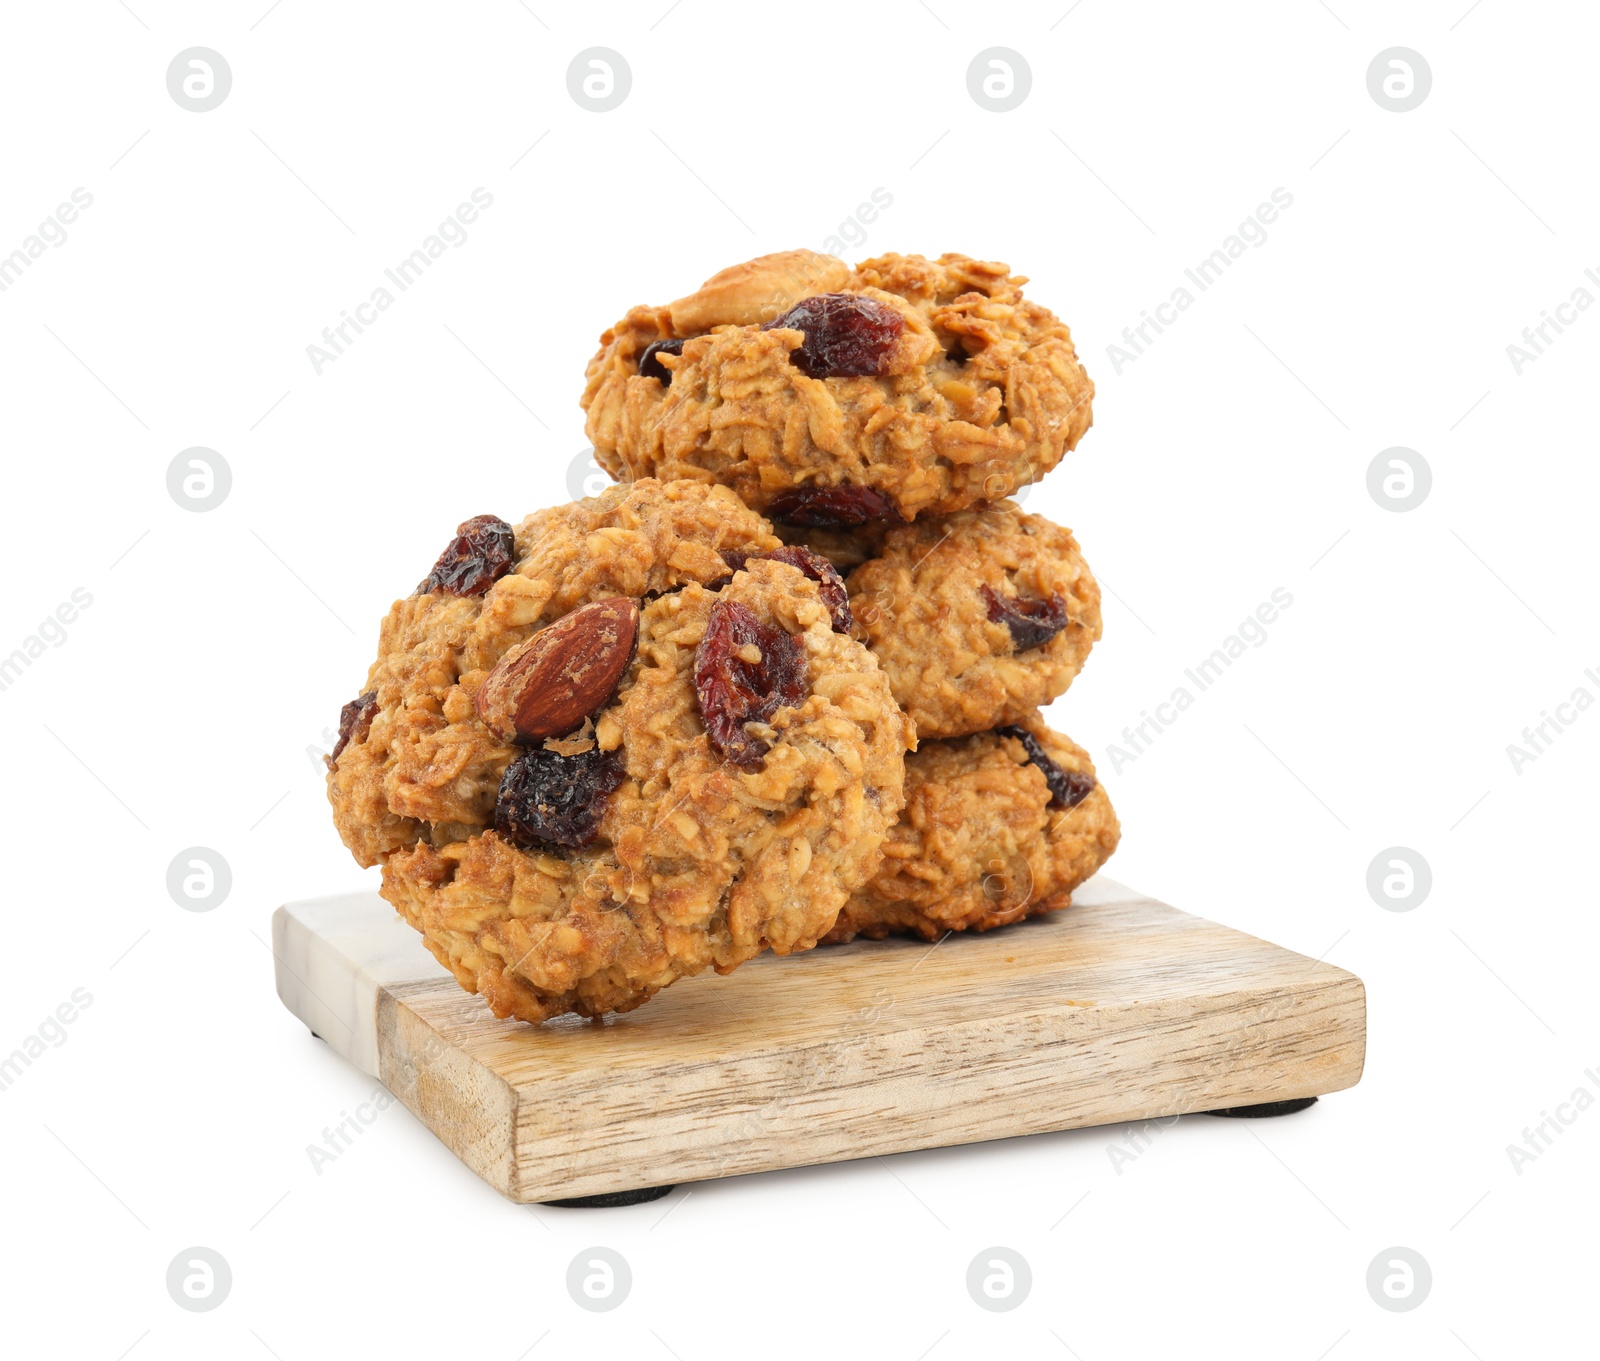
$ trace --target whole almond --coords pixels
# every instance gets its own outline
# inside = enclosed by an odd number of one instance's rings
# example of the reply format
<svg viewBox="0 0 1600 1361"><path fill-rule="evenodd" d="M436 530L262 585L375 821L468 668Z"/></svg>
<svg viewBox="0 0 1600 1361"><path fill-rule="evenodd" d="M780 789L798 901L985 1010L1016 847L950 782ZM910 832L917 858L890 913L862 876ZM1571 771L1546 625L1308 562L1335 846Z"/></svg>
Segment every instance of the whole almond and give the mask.
<svg viewBox="0 0 1600 1361"><path fill-rule="evenodd" d="M633 599L618 597L595 602L566 615L505 654L479 688L474 703L480 718L501 740L527 743L571 733L611 698L635 651L640 610Z"/></svg>
<svg viewBox="0 0 1600 1361"><path fill-rule="evenodd" d="M692 336L723 324L758 325L784 313L801 299L841 290L851 277L850 267L836 257L802 249L776 253L731 266L712 276L697 291L670 304L667 310L677 336Z"/></svg>

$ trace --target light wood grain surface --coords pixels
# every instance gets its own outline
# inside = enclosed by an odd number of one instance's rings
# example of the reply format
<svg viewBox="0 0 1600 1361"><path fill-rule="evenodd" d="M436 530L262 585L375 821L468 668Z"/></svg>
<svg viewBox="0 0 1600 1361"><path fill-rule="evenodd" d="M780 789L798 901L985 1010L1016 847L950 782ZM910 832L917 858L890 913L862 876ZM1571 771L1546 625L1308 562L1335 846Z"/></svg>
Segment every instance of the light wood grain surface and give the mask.
<svg viewBox="0 0 1600 1361"><path fill-rule="evenodd" d="M365 1064L475 1172L517 1202L584 1195L1335 1092L1360 1080L1365 1050L1365 989L1353 974L1162 905L1101 877L1083 888L1071 910L983 935L953 935L937 945L899 940L826 947L792 958L761 957L725 978L708 975L682 981L637 1011L593 1022L568 1017L537 1027L497 1020L416 945L410 971L393 912L373 894L283 908L275 925L280 991L287 1005L355 1061Z"/></svg>

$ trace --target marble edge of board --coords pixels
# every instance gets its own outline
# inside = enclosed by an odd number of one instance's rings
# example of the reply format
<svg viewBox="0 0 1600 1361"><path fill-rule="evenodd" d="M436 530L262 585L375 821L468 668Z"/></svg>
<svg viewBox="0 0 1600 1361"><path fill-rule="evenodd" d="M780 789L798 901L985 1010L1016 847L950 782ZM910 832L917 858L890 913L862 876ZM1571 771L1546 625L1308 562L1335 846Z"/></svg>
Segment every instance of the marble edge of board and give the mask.
<svg viewBox="0 0 1600 1361"><path fill-rule="evenodd" d="M448 979L452 976L424 947L419 937L374 890L284 904L273 913L272 927L276 990L285 1007L335 1050L370 1076L380 1078L377 1025L378 991L383 986L433 978Z"/></svg>

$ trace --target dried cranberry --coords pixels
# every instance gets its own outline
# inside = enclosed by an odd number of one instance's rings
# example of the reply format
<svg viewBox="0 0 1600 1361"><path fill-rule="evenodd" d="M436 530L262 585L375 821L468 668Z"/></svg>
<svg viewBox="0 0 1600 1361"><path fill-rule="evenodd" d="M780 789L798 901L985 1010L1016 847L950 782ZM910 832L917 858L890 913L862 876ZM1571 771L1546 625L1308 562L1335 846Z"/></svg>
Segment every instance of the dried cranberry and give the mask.
<svg viewBox="0 0 1600 1361"><path fill-rule="evenodd" d="M766 559L785 563L796 568L819 585L820 598L829 611L834 633L849 634L854 624L848 593L841 575L828 559L804 546L788 546L769 552L751 553L740 550L723 550L722 557L736 573L751 559Z"/></svg>
<svg viewBox="0 0 1600 1361"><path fill-rule="evenodd" d="M745 723L767 721L781 706L797 707L807 692L805 651L796 637L779 628L763 624L748 606L729 600L719 600L713 607L695 658L694 683L711 745L729 760L745 769L762 770L769 743L746 732ZM746 661L738 652L751 644L761 653L759 661Z"/></svg>
<svg viewBox="0 0 1600 1361"><path fill-rule="evenodd" d="M494 814L495 832L512 844L528 850L543 844L573 849L589 844L597 834L607 798L622 783L627 771L620 749L604 753L597 745L578 755L564 756L541 745L529 748L507 766L500 784Z"/></svg>
<svg viewBox="0 0 1600 1361"><path fill-rule="evenodd" d="M995 623L1004 623L1011 635L1015 650L1026 651L1046 644L1065 628L1069 622L1064 601L1060 595L1053 595L1049 600L1037 601L1003 596L985 584L979 588L986 602L988 619Z"/></svg>
<svg viewBox="0 0 1600 1361"><path fill-rule="evenodd" d="M1052 796L1050 805L1071 809L1077 806L1095 789L1097 782L1095 776L1087 772L1064 770L1047 755L1036 738L1023 727L1011 725L994 729L996 735L1014 738L1022 744L1030 762L1043 773Z"/></svg>
<svg viewBox="0 0 1600 1361"><path fill-rule="evenodd" d="M897 518L894 506L887 496L873 488L851 484L828 486L804 486L782 493L767 504L765 510L770 517L790 524L808 527L853 527L878 519Z"/></svg>
<svg viewBox="0 0 1600 1361"><path fill-rule="evenodd" d="M340 755L350 741L365 742L378 706L377 691L369 691L344 705L341 710L336 744L325 760L330 769L335 765Z"/></svg>
<svg viewBox="0 0 1600 1361"><path fill-rule="evenodd" d="M456 596L468 597L482 594L514 565L516 559L514 533L508 522L492 515L478 515L460 524L455 537L439 557L421 588L428 593L437 589Z"/></svg>
<svg viewBox="0 0 1600 1361"><path fill-rule="evenodd" d="M761 329L790 329L802 331L805 338L800 348L791 354L792 362L811 378L883 375L905 327L902 314L886 304L858 294L834 293L807 298Z"/></svg>
<svg viewBox="0 0 1600 1361"><path fill-rule="evenodd" d="M657 378L664 386L671 386L672 371L658 361L657 355L663 353L674 355L680 355L686 340L680 338L660 340L652 343L643 351L638 364L638 372L640 376Z"/></svg>

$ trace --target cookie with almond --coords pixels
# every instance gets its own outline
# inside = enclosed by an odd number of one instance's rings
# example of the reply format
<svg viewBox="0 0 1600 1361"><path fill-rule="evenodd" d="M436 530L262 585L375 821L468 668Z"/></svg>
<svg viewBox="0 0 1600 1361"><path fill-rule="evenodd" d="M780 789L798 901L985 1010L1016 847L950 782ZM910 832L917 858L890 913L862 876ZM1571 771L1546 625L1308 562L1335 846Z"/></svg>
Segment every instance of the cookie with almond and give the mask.
<svg viewBox="0 0 1600 1361"><path fill-rule="evenodd" d="M461 542L504 543L492 526L457 535L449 581L474 587L471 594L434 583L393 607L327 781L337 827L360 864L383 866L382 891L466 988L481 993L497 1015L539 1021L568 1011L590 1016L633 1008L676 979L711 967L725 973L761 951L810 949L831 926L847 896L871 876L903 797L903 758L913 734L871 652L838 627L823 585L791 562L766 523L722 487L646 480L523 520L509 565L478 568Z"/></svg>
<svg viewBox="0 0 1600 1361"><path fill-rule="evenodd" d="M604 334L586 372L586 430L602 466L620 478L688 479L726 484L770 518L801 526L834 528L958 511L982 500L1000 499L1049 472L1077 444L1091 424L1094 388L1075 351L1070 331L1050 310L1023 296L1024 279L1003 264L961 256L883 255L851 268L833 256L791 250L730 267L670 305L636 307Z"/></svg>

